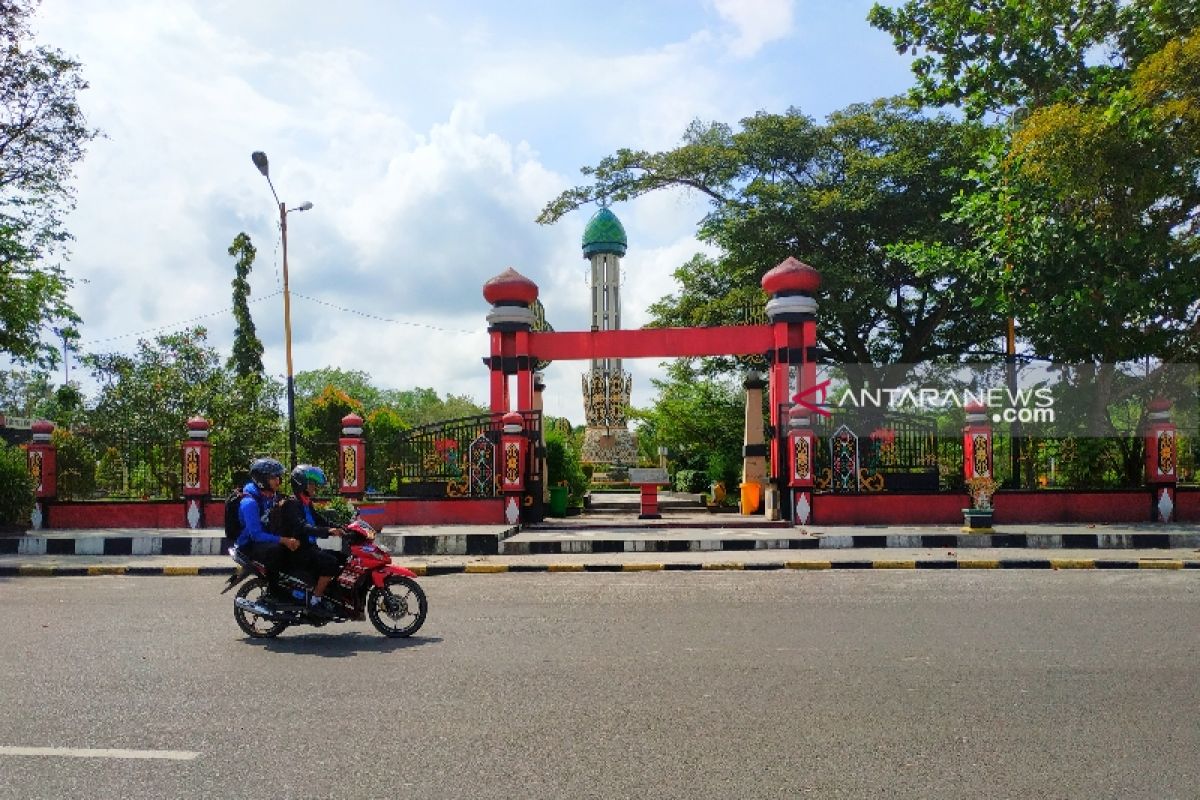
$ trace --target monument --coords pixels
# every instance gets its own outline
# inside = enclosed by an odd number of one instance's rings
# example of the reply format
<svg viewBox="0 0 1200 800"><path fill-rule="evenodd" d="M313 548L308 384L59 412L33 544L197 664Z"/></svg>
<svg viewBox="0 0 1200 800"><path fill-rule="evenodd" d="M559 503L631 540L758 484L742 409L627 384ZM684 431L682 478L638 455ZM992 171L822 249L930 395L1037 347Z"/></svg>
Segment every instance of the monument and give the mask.
<svg viewBox="0 0 1200 800"><path fill-rule="evenodd" d="M622 370L621 358L592 358L590 371L582 376L582 385L586 425L581 460L587 463L630 466L636 465L638 458L635 437L627 427L627 411L630 401L632 377ZM606 207L601 207L592 217L585 228L582 241L583 256L591 263L591 332L620 330L620 260L627 250L627 238L623 226L615 214Z"/></svg>

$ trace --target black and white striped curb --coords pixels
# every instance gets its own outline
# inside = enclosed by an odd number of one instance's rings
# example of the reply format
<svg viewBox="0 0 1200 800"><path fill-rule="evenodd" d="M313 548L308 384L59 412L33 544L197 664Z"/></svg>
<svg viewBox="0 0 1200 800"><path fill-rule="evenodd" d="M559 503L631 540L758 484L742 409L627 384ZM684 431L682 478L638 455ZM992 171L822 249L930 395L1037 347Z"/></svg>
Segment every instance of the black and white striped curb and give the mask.
<svg viewBox="0 0 1200 800"><path fill-rule="evenodd" d="M694 538L639 535L577 538L556 538L548 532L542 540L536 531L527 531L514 541L515 528L496 534L383 534L379 540L394 553L401 556L576 555L630 553L711 552L781 550L916 549L974 549L995 548L1040 550L1077 549L1121 550L1126 549L1200 549L1200 532L1132 533L912 534L856 535L834 534L791 539L768 534ZM57 556L204 556L223 555L227 546L222 536L204 532L191 535L83 536L56 535L52 534L0 538L0 555Z"/></svg>
<svg viewBox="0 0 1200 800"><path fill-rule="evenodd" d="M990 548L1047 550L1070 549L1200 549L1200 532L1164 533L962 534L819 535L796 539L744 534L729 537L689 539L680 538L618 537L577 539L553 538L538 540L535 533L527 532L516 541L509 540L502 543L502 555L559 555L634 552L687 552L781 550L922 549L986 549ZM408 550L405 555L435 554Z"/></svg>
<svg viewBox="0 0 1200 800"><path fill-rule="evenodd" d="M1048 570L1200 570L1200 560L1168 558L1112 559L1050 558L1044 559L959 559L787 561L751 562L586 563L508 564L480 563L467 564L405 565L420 577L463 574L555 573L597 573L670 571L798 571L851 570L984 570L1025 569ZM220 566L91 566L22 565L18 566L0 566L0 577L67 577L113 575L177 576L229 576L233 568Z"/></svg>

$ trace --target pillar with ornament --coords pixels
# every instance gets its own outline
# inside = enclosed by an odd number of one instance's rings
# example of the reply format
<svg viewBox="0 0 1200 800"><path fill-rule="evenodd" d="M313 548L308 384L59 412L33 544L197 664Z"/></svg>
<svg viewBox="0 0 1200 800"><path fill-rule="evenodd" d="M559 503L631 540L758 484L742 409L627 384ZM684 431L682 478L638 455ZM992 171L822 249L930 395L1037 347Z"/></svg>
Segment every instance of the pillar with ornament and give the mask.
<svg viewBox="0 0 1200 800"><path fill-rule="evenodd" d="M969 481L976 478L994 478L993 465L993 430L985 405L978 403L970 403L965 408L965 425L963 429L963 443L964 453L963 472L964 480Z"/></svg>
<svg viewBox="0 0 1200 800"><path fill-rule="evenodd" d="M31 424L32 440L27 449L27 464L34 483L34 507L31 513L31 523L34 530L50 527L50 507L57 494L57 463L56 448L52 440L54 424L46 420L38 420Z"/></svg>
<svg viewBox="0 0 1200 800"><path fill-rule="evenodd" d="M206 501L210 494L210 444L209 440L210 422L201 416L194 416L187 421L187 438L183 443L181 448L185 521L188 527L194 530L206 527L205 510Z"/></svg>
<svg viewBox="0 0 1200 800"><path fill-rule="evenodd" d="M501 419L502 427L499 455L500 462L499 477L499 484L504 500L504 518L509 525L515 525L521 520L525 489L526 460L529 456L529 441L526 435L523 414L513 411L505 414Z"/></svg>
<svg viewBox="0 0 1200 800"><path fill-rule="evenodd" d="M342 496L350 500L361 500L366 492L366 450L363 435L364 418L352 412L341 419L342 434L339 440L339 460L338 491Z"/></svg>
<svg viewBox="0 0 1200 800"><path fill-rule="evenodd" d="M812 520L814 473L815 435L811 426L811 418L808 410L799 405L795 405L788 411L788 485L791 490L791 507L789 516L794 527L808 525Z"/></svg>
<svg viewBox="0 0 1200 800"><path fill-rule="evenodd" d="M1176 424L1171 420L1171 401L1164 398L1157 398L1149 403L1147 424L1145 430L1145 477L1147 486L1151 492L1151 518L1158 523L1169 523L1175 521L1176 491L1178 480L1178 440Z"/></svg>
<svg viewBox="0 0 1200 800"><path fill-rule="evenodd" d="M529 337L534 321L533 305L538 298L538 286L511 267L487 281L483 287L483 297L493 306L487 317L490 346L490 356L484 360L490 371L490 408L493 413L532 409L534 402L534 372L536 365L530 355ZM510 386L510 377L517 379L515 388Z"/></svg>
<svg viewBox="0 0 1200 800"><path fill-rule="evenodd" d="M816 319L817 303L814 297L822 278L817 270L793 257L789 257L762 276L761 285L770 298L766 305L766 313L772 328L772 347L766 355L769 367L768 382L772 444L770 451L770 471L779 484L780 497L792 498L790 482L786 477L789 461L786 420L781 418L781 410L791 403L796 403L812 414L827 413L823 406L826 399L827 382L818 385L816 378ZM790 500L782 504L789 516L796 505Z"/></svg>

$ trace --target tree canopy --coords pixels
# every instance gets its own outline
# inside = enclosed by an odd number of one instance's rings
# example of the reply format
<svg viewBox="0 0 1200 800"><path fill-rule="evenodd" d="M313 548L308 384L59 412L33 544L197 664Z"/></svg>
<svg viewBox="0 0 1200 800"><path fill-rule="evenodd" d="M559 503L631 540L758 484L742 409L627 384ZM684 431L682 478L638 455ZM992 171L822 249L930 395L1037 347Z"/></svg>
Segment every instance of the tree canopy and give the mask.
<svg viewBox="0 0 1200 800"><path fill-rule="evenodd" d="M972 305L964 277L951 267L918 269L888 248L897 244L965 242L969 232L946 216L956 196L967 189L975 152L986 140L986 129L978 124L922 115L901 100L852 105L819 123L794 108L781 115L762 112L744 120L737 131L722 123L692 123L679 147L665 152L623 150L582 171L594 182L566 191L544 208L538 222L551 223L577 207L596 200L621 201L666 188L695 191L710 199L710 211L698 225L698 238L720 248L718 257L698 255L675 271L682 290L652 305L656 325L739 324L766 305L759 283L763 274L791 254L822 272L818 334L828 355L839 362L883 365L960 357L996 337L1002 328L998 318Z"/></svg>
<svg viewBox="0 0 1200 800"><path fill-rule="evenodd" d="M16 362L51 366L57 362L58 350L40 340L43 332L53 326L72 339L79 319L66 299L71 281L56 260L70 236L64 226L64 215L73 207L74 196L70 181L89 141L97 135L87 124L76 97L88 87L79 64L55 48L34 44L29 24L37 0L0 0L0 350Z"/></svg>

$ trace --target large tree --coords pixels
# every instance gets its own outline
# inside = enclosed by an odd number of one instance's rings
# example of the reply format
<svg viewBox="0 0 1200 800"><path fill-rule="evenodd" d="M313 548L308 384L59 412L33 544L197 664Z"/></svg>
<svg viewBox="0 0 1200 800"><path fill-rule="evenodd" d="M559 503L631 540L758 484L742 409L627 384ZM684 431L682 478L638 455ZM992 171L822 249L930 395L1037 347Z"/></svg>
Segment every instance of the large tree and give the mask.
<svg viewBox="0 0 1200 800"><path fill-rule="evenodd" d="M54 365L59 351L42 341L42 334L54 326L70 338L79 320L66 298L71 282L56 259L62 257L69 234L64 226L64 215L73 207L74 195L70 182L75 166L83 158L86 145L97 133L87 125L76 96L88 87L78 63L55 48L35 44L29 25L37 0L0 0L0 351L16 362Z"/></svg>
<svg viewBox="0 0 1200 800"><path fill-rule="evenodd" d="M1151 358L1195 361L1200 355L1200 308L1195 291L1200 276L1200 3L1153 0L911 0L895 10L876 5L870 21L892 34L901 52L916 52L914 99L929 105L956 104L972 116L993 113L1010 117L983 154L971 191L964 193L952 216L973 234L966 248L945 243L904 253L916 267L941 271L949 261L971 279L971 294L1019 320L1021 336L1033 355L1059 361L1106 364ZM1096 397L1096 413L1110 400L1102 383Z"/></svg>
<svg viewBox="0 0 1200 800"><path fill-rule="evenodd" d="M1077 365L1063 370L1071 390L1063 406L1082 399L1087 405L1059 418L1060 432L1107 434L1120 452L1122 474L1137 479L1142 443L1136 434L1150 394L1164 391L1189 402L1176 411L1194 415L1195 379L1163 366L1200 360L1200 229L1200 3L1187 0L912 0L895 9L876 6L869 15L873 24L891 34L899 51L915 54L913 99L927 106L958 105L970 118L993 114L1006 120L982 155L972 189L961 196L951 217L973 233L967 245L912 247L900 254L919 270L951 264L971 279L969 291L982 302L1015 319L1024 355ZM1162 383L1135 379L1153 364Z"/></svg>
<svg viewBox="0 0 1200 800"><path fill-rule="evenodd" d="M257 335L255 326L250 312L248 299L251 289L248 278L257 252L248 234L242 232L236 236L228 249L229 255L235 257L235 277L231 283L233 290L233 309L236 325L234 334L233 351L228 363L239 378L254 377L262 378L264 373L262 358L264 347Z"/></svg>
<svg viewBox="0 0 1200 800"><path fill-rule="evenodd" d="M622 150L584 171L594 182L566 191L545 207L538 222L551 223L580 206L596 200L621 201L666 188L695 191L710 200L710 211L699 224L698 237L720 249L717 257L697 256L676 271L681 290L651 306L657 325L737 324L766 304L758 284L763 274L790 254L816 267L823 277L818 310L820 342L831 358L842 363L879 365L955 359L987 345L1001 328L998 319L971 304L963 276L950 269L919 271L888 248L903 243L964 241L969 232L945 217L955 196L967 187L966 175L987 130L981 125L922 115L902 101L881 100L836 112L822 125L794 109L782 114L761 113L741 121L739 131L721 123L691 125L679 147L665 152Z"/></svg>

